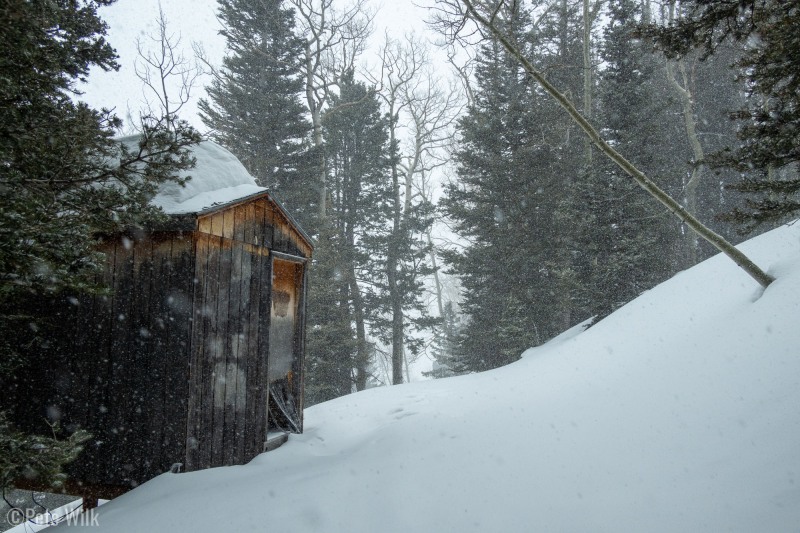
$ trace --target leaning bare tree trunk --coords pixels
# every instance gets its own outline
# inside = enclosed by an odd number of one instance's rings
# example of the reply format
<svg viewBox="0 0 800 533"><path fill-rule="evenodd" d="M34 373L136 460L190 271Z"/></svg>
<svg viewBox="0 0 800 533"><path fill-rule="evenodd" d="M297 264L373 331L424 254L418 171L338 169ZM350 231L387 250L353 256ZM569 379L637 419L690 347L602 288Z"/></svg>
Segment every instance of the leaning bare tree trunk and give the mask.
<svg viewBox="0 0 800 533"><path fill-rule="evenodd" d="M589 137L598 148L642 187L702 238L731 259L761 285L765 288L775 279L762 270L743 253L721 236L703 224L664 191L655 184L641 171L610 146L567 97L550 84L544 76L496 26L476 9L473 0L461 0L466 8L467 14L480 25L491 33L522 66L525 70L546 92L552 96Z"/></svg>

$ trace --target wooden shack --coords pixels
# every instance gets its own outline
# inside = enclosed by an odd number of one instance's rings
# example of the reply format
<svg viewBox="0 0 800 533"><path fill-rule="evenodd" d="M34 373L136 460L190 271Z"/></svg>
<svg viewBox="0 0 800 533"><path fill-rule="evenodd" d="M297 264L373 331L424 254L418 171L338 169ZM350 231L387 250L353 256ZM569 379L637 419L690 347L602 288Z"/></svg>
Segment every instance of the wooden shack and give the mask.
<svg viewBox="0 0 800 533"><path fill-rule="evenodd" d="M263 451L269 431L302 432L305 293L312 246L310 239L276 200L253 184L231 189L248 193L216 204L171 214L169 222L145 231L109 236L99 244L107 259L103 280L112 292L102 296L59 299L40 311L53 317L55 332L51 346L37 354L29 369L12 387L14 422L25 430L41 432L44 420L56 421L69 430L81 427L93 434L80 458L68 468L72 479L102 497L113 496L171 469L191 470L245 463Z"/></svg>

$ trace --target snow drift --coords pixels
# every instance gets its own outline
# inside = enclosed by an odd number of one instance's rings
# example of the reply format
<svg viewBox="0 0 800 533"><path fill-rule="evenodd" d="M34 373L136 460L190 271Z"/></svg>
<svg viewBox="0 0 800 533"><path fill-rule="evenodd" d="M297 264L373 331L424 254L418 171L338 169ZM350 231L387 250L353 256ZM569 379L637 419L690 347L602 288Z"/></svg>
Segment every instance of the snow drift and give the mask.
<svg viewBox="0 0 800 533"><path fill-rule="evenodd" d="M184 474L165 474L98 509L101 530L126 532L157 531L216 532L239 531L433 531L653 531L797 531L800 526L800 389L800 225L776 229L741 246L777 279L765 292L725 257L717 256L651 290L590 329L574 328L540 348L528 350L519 362L487 373L366 391L307 409L305 434L291 437L287 444L244 465Z"/></svg>

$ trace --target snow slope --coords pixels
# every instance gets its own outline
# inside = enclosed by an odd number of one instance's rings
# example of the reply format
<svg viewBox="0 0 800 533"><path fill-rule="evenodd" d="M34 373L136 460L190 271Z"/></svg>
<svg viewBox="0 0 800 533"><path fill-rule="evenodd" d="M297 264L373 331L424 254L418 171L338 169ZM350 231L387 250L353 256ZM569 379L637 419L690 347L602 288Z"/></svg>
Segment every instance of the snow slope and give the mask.
<svg viewBox="0 0 800 533"><path fill-rule="evenodd" d="M764 293L725 257L715 257L653 289L587 331L575 328L541 347L527 351L520 361L495 371L443 380L369 390L310 408L306 412L306 433L247 465L181 474L164 474L99 509L100 530L127 532L158 531L202 533L240 531L408 532L517 531L589 532L800 531L800 248L800 226L781 228L748 242L742 247L778 278Z"/></svg>

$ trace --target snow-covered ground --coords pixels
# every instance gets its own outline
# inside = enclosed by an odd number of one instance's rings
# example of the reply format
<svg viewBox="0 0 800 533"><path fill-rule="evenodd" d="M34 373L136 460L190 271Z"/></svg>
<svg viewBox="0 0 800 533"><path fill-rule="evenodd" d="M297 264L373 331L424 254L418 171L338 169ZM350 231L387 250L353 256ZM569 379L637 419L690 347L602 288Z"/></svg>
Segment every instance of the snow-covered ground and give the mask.
<svg viewBox="0 0 800 533"><path fill-rule="evenodd" d="M550 532L646 532L800 531L800 225L778 229L744 244L743 248L778 278L764 293L727 258L715 257L653 289L586 332L577 327L542 347L527 351L519 362L494 371L450 379L369 390L307 409L306 432L275 451L259 456L248 465L181 474L165 474L98 509L100 530L126 532L159 531L205 533L254 531L381 532L545 531Z"/></svg>

